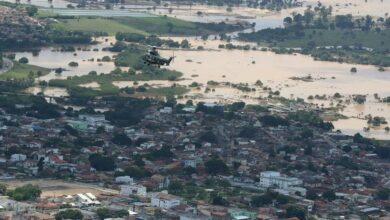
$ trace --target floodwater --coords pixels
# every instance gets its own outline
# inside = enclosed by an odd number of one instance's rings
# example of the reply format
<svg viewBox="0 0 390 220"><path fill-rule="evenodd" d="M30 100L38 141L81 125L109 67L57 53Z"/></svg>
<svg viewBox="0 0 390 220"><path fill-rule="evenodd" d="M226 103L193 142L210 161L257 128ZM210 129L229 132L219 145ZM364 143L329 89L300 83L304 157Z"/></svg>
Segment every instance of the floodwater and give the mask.
<svg viewBox="0 0 390 220"><path fill-rule="evenodd" d="M390 123L390 105L378 102L373 97L375 92L382 98L390 95L390 71L379 72L375 66L344 64L330 62L314 61L311 57L298 54L289 55L258 51L247 51L218 49L218 45L225 42L214 40L205 41L194 38L188 38L192 46L203 46L206 50L162 50L161 55L166 56L176 55L174 62L169 68L183 72L183 80L172 82L156 80L152 81L139 81L138 85L148 84L155 87L169 86L174 83L187 86L195 82L200 84L199 88L192 88L185 98L201 101L222 102L230 102L244 100L249 103L259 103L259 97L265 98L269 94L254 85L256 81L260 80L274 91L278 90L283 97L292 98L300 97L306 99L311 95L325 95L331 97L337 92L344 96L344 103L349 99L351 95L358 94L368 95L367 103L363 105L347 104L341 113L347 116L361 118L357 119L340 120L335 123L336 128L351 135L358 131L363 132L363 128L367 126L363 116L370 114L385 117ZM16 54L17 59L24 56L28 57L31 64L51 68L62 67L68 69L60 75L53 72L37 80L47 80L77 75L84 75L93 70L99 73L108 73L115 68L113 62L102 62L102 67L96 59L105 56L114 56L115 53L101 50L113 43L114 38L99 38L99 44L85 47L89 49L95 48L99 51L76 51L77 56L72 52L61 52L52 48L44 48L37 57L33 57L31 53L25 52ZM257 90L252 92L244 92L234 88L223 86L207 86L207 82L211 80L218 82L243 83ZM47 95L54 96L62 96L67 95L65 90L56 88L46 88L42 90L34 86L28 92L35 93L42 92ZM390 135L384 132L384 129L376 130L363 133L367 136L384 139L390 139ZM113 82L118 87L134 86L133 81ZM289 79L293 77L303 77L311 75L314 80L310 82ZM312 102L320 105L329 106L335 100L315 101ZM98 84L94 82L82 86L98 89ZM70 67L66 66L73 60L79 63L78 67ZM350 74L351 67L356 67L358 71L354 74ZM181 40L184 38L171 38L175 40ZM96 61L88 61L93 57ZM206 93L206 87L210 88Z"/></svg>
<svg viewBox="0 0 390 220"><path fill-rule="evenodd" d="M51 8L66 8L69 3L74 6L77 5L64 0L54 0L51 2L47 0L22 0L18 1L14 0L5 0L3 1L15 3L17 2L23 4L28 4L35 5L40 7Z"/></svg>
<svg viewBox="0 0 390 220"><path fill-rule="evenodd" d="M363 116L369 115L385 117L390 123L390 104L381 103L373 98L375 92L382 98L390 95L390 71L380 72L373 66L334 63L330 62L314 61L311 57L297 54L293 55L283 55L259 51L219 50L218 45L225 42L214 40L202 41L195 38L189 38L190 42L194 47L201 46L205 47L205 51L187 50L174 51L168 50L161 51L163 56L170 56L174 53L176 57L175 61L169 68L183 72L183 80L174 83L185 85L189 85L194 82L200 83L199 88L192 88L185 98L202 101L225 102L244 100L249 103L259 103L259 97L267 97L268 93L253 85L258 79L274 91L278 90L284 98L303 98L307 101L307 97L311 95L325 95L330 98L337 92L343 95L342 103L345 107L339 112L352 118L334 121L336 128L350 135L359 132L368 137L383 139L390 139L390 134L386 133L383 127L364 132L363 128L368 126ZM17 59L24 56L29 59L31 64L55 69L61 67L67 69L60 75L53 72L38 80L47 80L77 75L83 75L93 70L99 73L107 73L115 68L113 62L97 62L96 60L105 56L111 57L116 54L101 49L113 43L112 37L106 42L101 38L99 44L92 46L82 46L91 50L85 51L67 52L53 51L53 48L43 48L39 56L33 57L31 53L17 53ZM265 10L234 7L231 13L226 13L226 7L199 6L186 6L174 7L171 14L166 9L148 10L152 13L180 18L186 20L203 22L238 21L256 22L255 30L283 26L282 19L295 11L302 12L306 7L290 9L279 12L272 12ZM358 0L354 1L340 0L327 0L321 2L327 6L332 5L336 14L346 14L351 13L356 16L369 14L375 16L384 16L390 8L390 0ZM209 80L220 82L242 83L247 84L252 88L257 88L252 92L243 92L231 87L221 86L206 86ZM42 92L55 96L66 95L66 91L54 90L57 88L47 88L42 91L38 88L32 88L31 92L35 93ZM367 95L367 102L361 105L350 102L351 96L356 94ZM317 100L311 100L315 104L325 107L335 105L338 101L329 98L325 101ZM138 82L140 86L144 83L154 86L170 86L173 82L157 81ZM291 77L303 77L311 75L314 80L310 82L292 80ZM119 87L133 86L133 82L113 82ZM79 62L79 67L72 67L67 66L70 61ZM308 0L305 5L316 5L318 1ZM356 67L358 71L354 74L350 74L351 67ZM146 7L138 6L135 10L145 11ZM84 86L96 88L97 84L93 83ZM203 11L203 16L197 16L197 11ZM54 1L53 5L60 2L66 5L65 1ZM239 42L232 42L236 44L246 44ZM99 51L92 51L95 47ZM131 5L125 8L134 8ZM182 38L173 38L178 41ZM31 4L37 3L32 0ZM254 31L250 29L245 31Z"/></svg>
<svg viewBox="0 0 390 220"><path fill-rule="evenodd" d="M323 3L326 7L332 5L334 14L351 14L355 16L363 16L367 15L384 17L386 13L390 13L390 0L324 0L319 2ZM315 6L318 4L318 0L307 0L305 4Z"/></svg>
<svg viewBox="0 0 390 220"><path fill-rule="evenodd" d="M211 80L219 82L248 83L252 88L257 80L261 80L266 86L279 91L283 97L291 98L304 98L307 102L307 96L324 95L331 97L337 92L343 96L343 103L345 107L341 113L349 117L360 117L355 119L341 120L335 123L336 127L349 134L353 134L357 132L363 132L363 128L367 126L364 116L369 115L385 117L390 123L390 104L381 103L374 99L375 92L382 98L390 95L390 71L379 72L375 66L318 61L308 56L297 54L289 55L258 51L220 50L216 48L221 42L217 40L210 40L206 41L190 39L190 43L195 46L203 45L206 50L202 51L174 51L176 58L173 65L168 68L183 72L185 80L179 83L188 85L195 82L205 85ZM198 93L198 98L207 97L212 100L224 101L231 100L250 100L251 104L260 96L265 98L268 94L259 94L259 91L246 93L240 92L236 89L225 89L215 88L216 91L205 94L202 88L203 95ZM382 129L373 129L369 132L364 132L366 136L384 139L390 139L390 135ZM346 102L352 100L351 96L356 94L367 95L367 102L362 105ZM326 107L337 104L336 100L329 99L325 101L313 101L313 103L322 104ZM295 80L291 77L303 77L311 75L314 80L310 82ZM172 55L172 51L161 51L164 56ZM359 72L351 74L350 69L355 66Z"/></svg>
<svg viewBox="0 0 390 220"><path fill-rule="evenodd" d="M31 87L27 89L26 88L26 92L36 95L40 93L42 93L46 96L57 97L62 97L67 96L69 95L66 89L62 88L54 87L43 87L45 88L37 87Z"/></svg>
<svg viewBox="0 0 390 220"><path fill-rule="evenodd" d="M29 64L40 66L47 68L52 69L51 73L38 79L39 80L64 79L70 76L81 75L87 74L91 71L96 71L98 74L103 73L108 73L115 68L114 62L98 62L97 60L105 56L113 57L116 53L108 51L104 51L103 48L110 47L115 37L97 38L98 43L96 45L74 46L76 49L78 48L82 49L71 52L61 52L59 47L50 47L42 48L38 56L33 56L32 52L22 52L16 53L16 59L20 59L22 57L27 57L29 61ZM66 69L61 74L57 74L53 69L60 68ZM76 67L71 67L67 64L71 62L76 62L80 65Z"/></svg>

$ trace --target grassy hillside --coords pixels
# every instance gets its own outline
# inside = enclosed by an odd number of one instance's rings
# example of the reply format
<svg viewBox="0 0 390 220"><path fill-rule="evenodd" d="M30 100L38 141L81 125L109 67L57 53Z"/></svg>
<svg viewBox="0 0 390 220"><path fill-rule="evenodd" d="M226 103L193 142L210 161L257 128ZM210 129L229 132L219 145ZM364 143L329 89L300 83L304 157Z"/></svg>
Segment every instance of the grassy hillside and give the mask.
<svg viewBox="0 0 390 220"><path fill-rule="evenodd" d="M113 35L118 32L131 33L137 33L147 35L147 34L168 35L196 35L231 32L246 28L241 25L236 25L221 23L195 23L165 16L160 16L156 17L116 17L112 18L92 17L76 17L64 19L57 19L59 23L53 23L52 25L55 29L63 31L83 31L92 33L97 32L104 32L108 34Z"/></svg>
<svg viewBox="0 0 390 220"><path fill-rule="evenodd" d="M45 68L27 64L21 64L17 62L14 62L14 67L9 71L0 75L0 79L21 79L34 78L38 76L39 75L44 75L49 74L50 70Z"/></svg>
<svg viewBox="0 0 390 220"><path fill-rule="evenodd" d="M147 33L139 29L133 27L129 25L124 24L112 19L102 18L92 18L83 17L76 19L63 19L58 23L53 24L53 27L59 30L72 31L83 31L92 33L97 32L104 32L108 34L113 35L117 32L137 33L146 35Z"/></svg>

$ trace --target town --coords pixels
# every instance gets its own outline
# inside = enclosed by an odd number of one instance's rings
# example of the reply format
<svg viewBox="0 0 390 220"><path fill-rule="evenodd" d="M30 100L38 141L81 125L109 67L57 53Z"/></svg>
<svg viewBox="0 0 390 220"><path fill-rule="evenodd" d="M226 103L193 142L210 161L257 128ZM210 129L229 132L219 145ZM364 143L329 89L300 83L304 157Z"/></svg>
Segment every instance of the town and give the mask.
<svg viewBox="0 0 390 220"><path fill-rule="evenodd" d="M174 98L163 102L150 100L114 99L98 100L79 110L47 103L43 98L35 98L32 104L22 98L2 100L1 123L1 153L2 187L0 203L2 219L80 219L80 215L87 219L104 219L108 218L139 219L316 219L371 218L384 219L388 216L390 187L389 176L389 150L357 134L353 137L332 131L332 125L322 121L316 111L307 111L307 105L296 103L289 107L250 105L240 102L227 105L208 103L193 104L191 100L184 104L177 103ZM70 181L81 186L100 187L106 190L90 192L88 188L73 194L68 194L60 189L55 193L45 194L45 190L56 188L55 184L51 187L52 178L65 184ZM44 180L42 184L20 184L16 187L8 184L19 179L29 180L37 178ZM103 112L96 111L91 107L100 104L109 107Z"/></svg>
<svg viewBox="0 0 390 220"><path fill-rule="evenodd" d="M88 219L141 220L158 219L181 220L261 220L390 219L390 152L389 101L390 31L389 2L355 1L348 3L338 0L328 1L269 0L249 1L213 0L169 1L107 0L103 1L57 0L42 1L28 0L0 0L0 220L75 220Z"/></svg>

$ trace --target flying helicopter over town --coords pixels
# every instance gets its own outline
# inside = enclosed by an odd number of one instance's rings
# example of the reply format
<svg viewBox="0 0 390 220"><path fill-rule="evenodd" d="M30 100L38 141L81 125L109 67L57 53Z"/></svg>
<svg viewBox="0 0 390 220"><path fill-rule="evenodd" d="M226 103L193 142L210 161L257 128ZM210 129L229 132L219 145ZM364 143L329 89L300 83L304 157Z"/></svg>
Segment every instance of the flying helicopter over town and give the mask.
<svg viewBox="0 0 390 220"><path fill-rule="evenodd" d="M169 57L168 59L161 56L160 55L158 52L156 47L154 45L151 50L148 50L146 54L142 58L145 64L150 65L155 65L159 68L164 65L169 66L172 61L173 61L174 57L174 56Z"/></svg>

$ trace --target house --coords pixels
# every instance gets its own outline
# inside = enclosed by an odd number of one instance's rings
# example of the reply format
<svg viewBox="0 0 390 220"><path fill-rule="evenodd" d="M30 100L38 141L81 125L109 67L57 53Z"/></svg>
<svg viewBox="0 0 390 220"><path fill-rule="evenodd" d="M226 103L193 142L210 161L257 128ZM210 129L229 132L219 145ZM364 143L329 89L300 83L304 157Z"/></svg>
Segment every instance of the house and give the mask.
<svg viewBox="0 0 390 220"><path fill-rule="evenodd" d="M81 206L100 205L100 203L94 195L90 193L86 193L84 194L80 193L76 195L76 202L77 200L80 204L81 202Z"/></svg>
<svg viewBox="0 0 390 220"><path fill-rule="evenodd" d="M69 120L68 123L68 125L77 130L82 131L83 131L87 130L88 126L87 123L83 122L84 121L79 121Z"/></svg>
<svg viewBox="0 0 390 220"><path fill-rule="evenodd" d="M102 123L106 121L105 116L104 114L80 114L79 117L80 120L86 121L91 124L93 124Z"/></svg>
<svg viewBox="0 0 390 220"><path fill-rule="evenodd" d="M179 215L180 219L181 220L210 220L213 219L209 216L203 215L204 214L188 213L184 213Z"/></svg>
<svg viewBox="0 0 390 220"><path fill-rule="evenodd" d="M249 220L256 219L256 213L254 212L250 212L245 210L235 209L229 209L228 211L228 215L234 220Z"/></svg>
<svg viewBox="0 0 390 220"><path fill-rule="evenodd" d="M159 110L160 113L171 114L172 112L172 107L165 107Z"/></svg>
<svg viewBox="0 0 390 220"><path fill-rule="evenodd" d="M132 184L127 184L125 185L121 185L120 188L120 194L125 196L134 195L142 196L146 196L147 192L146 187L142 186L144 185Z"/></svg>
<svg viewBox="0 0 390 220"><path fill-rule="evenodd" d="M132 178L129 176L119 176L115 178L115 182L118 183L130 184L134 184L134 182L133 178Z"/></svg>
<svg viewBox="0 0 390 220"><path fill-rule="evenodd" d="M22 202L18 202L14 200L9 199L6 197L0 197L0 207L3 207L4 210L11 211L26 212L30 211L34 211L35 209L34 205Z"/></svg>
<svg viewBox="0 0 390 220"><path fill-rule="evenodd" d="M188 159L184 160L184 167L189 167L196 168L197 164L197 161L194 159Z"/></svg>
<svg viewBox="0 0 390 220"><path fill-rule="evenodd" d="M276 187L280 189L284 189L287 190L291 187L300 185L303 183L300 179L293 177L286 177L281 175L280 172L272 171L266 171L260 173L260 180L259 185L262 187L267 188L272 187Z"/></svg>
<svg viewBox="0 0 390 220"><path fill-rule="evenodd" d="M177 206L181 204L179 197L170 194L164 193L158 193L151 196L151 206L165 209L169 209L173 207Z"/></svg>

